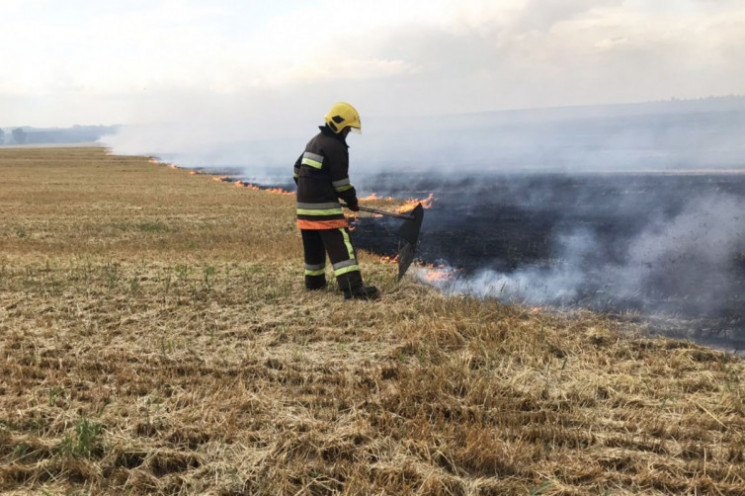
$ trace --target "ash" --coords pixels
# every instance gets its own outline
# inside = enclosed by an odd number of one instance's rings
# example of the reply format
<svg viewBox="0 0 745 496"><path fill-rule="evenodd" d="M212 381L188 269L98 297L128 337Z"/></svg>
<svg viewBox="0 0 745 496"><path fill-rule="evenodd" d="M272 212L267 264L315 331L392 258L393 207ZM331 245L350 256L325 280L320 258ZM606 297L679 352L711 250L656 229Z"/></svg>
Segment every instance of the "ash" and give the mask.
<svg viewBox="0 0 745 496"><path fill-rule="evenodd" d="M674 173L563 174L555 173L474 174L460 179L442 176L423 179L371 175L362 181L372 192L401 198L423 197L433 191L436 203L426 211L418 254L422 262L444 265L459 269L450 277L430 281L445 291L532 305L587 308L618 314L637 313L646 317L654 330L678 337L689 337L739 349L745 349L745 173ZM395 229L399 223L388 219L364 218L353 233L358 247L386 256L396 252ZM426 278L426 270L418 273Z"/></svg>

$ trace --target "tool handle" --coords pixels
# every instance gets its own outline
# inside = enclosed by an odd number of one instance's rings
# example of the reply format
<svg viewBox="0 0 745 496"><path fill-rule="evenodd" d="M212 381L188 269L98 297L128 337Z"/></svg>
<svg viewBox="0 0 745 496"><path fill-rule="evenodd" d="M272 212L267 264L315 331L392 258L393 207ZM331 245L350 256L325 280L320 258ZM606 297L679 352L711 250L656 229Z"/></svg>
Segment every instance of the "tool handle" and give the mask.
<svg viewBox="0 0 745 496"><path fill-rule="evenodd" d="M414 220L414 216L410 215L402 214L395 213L370 207L359 206L359 210L367 212L374 213L386 216L398 218L408 220ZM342 203L341 206L344 207L349 208L348 205Z"/></svg>

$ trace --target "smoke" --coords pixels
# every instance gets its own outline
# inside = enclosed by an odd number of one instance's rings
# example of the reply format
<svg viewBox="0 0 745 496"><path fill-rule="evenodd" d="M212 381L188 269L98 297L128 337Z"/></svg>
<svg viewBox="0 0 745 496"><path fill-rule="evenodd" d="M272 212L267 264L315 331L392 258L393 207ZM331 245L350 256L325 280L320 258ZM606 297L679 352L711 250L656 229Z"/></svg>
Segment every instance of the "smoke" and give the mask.
<svg viewBox="0 0 745 496"><path fill-rule="evenodd" d="M718 309L725 306L729 295L733 292L739 274L735 265L739 256L745 253L745 201L741 198L725 195L700 198L686 205L684 211L671 220L659 219L651 225L643 235L633 240L628 249L628 269L621 272L627 278L626 287L640 291L647 286L669 294L676 294L700 302L704 307Z"/></svg>
<svg viewBox="0 0 745 496"><path fill-rule="evenodd" d="M537 305L564 305L576 302L581 291L586 288L589 275L583 268L585 257L593 252L596 242L588 232L577 232L572 234L561 236L562 255L563 259L562 263L550 268L532 266L520 269L510 273L486 269L480 269L470 276L461 275L458 271L451 268L438 268L446 273L447 277L428 279L428 269L417 269L420 278L435 285L449 293L469 294L481 298L491 297L506 301Z"/></svg>
<svg viewBox="0 0 745 496"><path fill-rule="evenodd" d="M745 199L728 194L707 194L686 200L677 212L669 215L659 212L641 222L642 226L637 233L627 238L582 228L557 232L553 238L554 261L535 261L510 272L481 268L469 274L452 273L451 277L430 281L447 292L468 294L533 305L584 306L602 310L636 309L655 312L659 311L700 316L742 311L742 293L745 276L743 264L745 253ZM427 269L420 269L419 277L427 279Z"/></svg>
<svg viewBox="0 0 745 496"><path fill-rule="evenodd" d="M352 176L384 171L430 172L434 170L445 173L456 169L460 172L539 170L544 171L618 171L740 168L745 154L745 97L682 102L666 102L615 106L564 108L425 117L363 117L363 135L349 137ZM156 124L122 127L118 133L101 140L116 153L153 155L185 166L198 167L239 167L249 177L259 169L273 168L278 178L284 176L320 123L326 108L315 108L307 103L294 114L272 112L274 95L257 110L246 103L217 99L172 116L172 124ZM193 112L203 116L214 115L214 120L191 117ZM171 106L166 101L164 111Z"/></svg>

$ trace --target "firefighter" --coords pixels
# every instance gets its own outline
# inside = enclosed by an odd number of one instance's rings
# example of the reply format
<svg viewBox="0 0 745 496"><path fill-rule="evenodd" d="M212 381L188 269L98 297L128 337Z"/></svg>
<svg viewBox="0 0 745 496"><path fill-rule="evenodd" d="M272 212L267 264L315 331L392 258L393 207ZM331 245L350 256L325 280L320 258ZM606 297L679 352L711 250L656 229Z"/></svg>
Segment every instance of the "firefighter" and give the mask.
<svg viewBox="0 0 745 496"><path fill-rule="evenodd" d="M320 127L320 132L308 142L304 152L294 164L294 179L297 185L297 224L302 236L305 262L305 285L308 290L324 289L327 285L325 271L327 253L330 260L339 289L343 292L345 299L372 299L378 296L377 287L364 285L354 248L351 241L347 221L342 211L340 199L353 211L359 210L356 192L348 176L349 159L346 138L350 132L361 132L361 121L356 109L348 103L340 102L334 104L325 117L325 125Z"/></svg>

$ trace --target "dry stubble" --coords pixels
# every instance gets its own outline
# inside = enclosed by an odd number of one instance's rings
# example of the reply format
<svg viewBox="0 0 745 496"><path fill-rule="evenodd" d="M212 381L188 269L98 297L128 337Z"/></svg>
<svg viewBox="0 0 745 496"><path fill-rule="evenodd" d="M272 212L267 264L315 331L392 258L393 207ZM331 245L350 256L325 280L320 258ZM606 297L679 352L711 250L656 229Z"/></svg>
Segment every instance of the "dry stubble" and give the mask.
<svg viewBox="0 0 745 496"><path fill-rule="evenodd" d="M9 494L420 494L424 495L583 494L745 494L745 424L742 381L744 368L741 359L683 342L643 339L639 330L590 313L567 315L536 314L497 302L445 297L408 279L397 286L393 267L363 256L363 271L384 292L377 302L344 302L332 291L309 294L302 289L300 241L293 225L293 198L237 188L137 158L108 156L98 148L0 150L0 435L0 490Z"/></svg>

